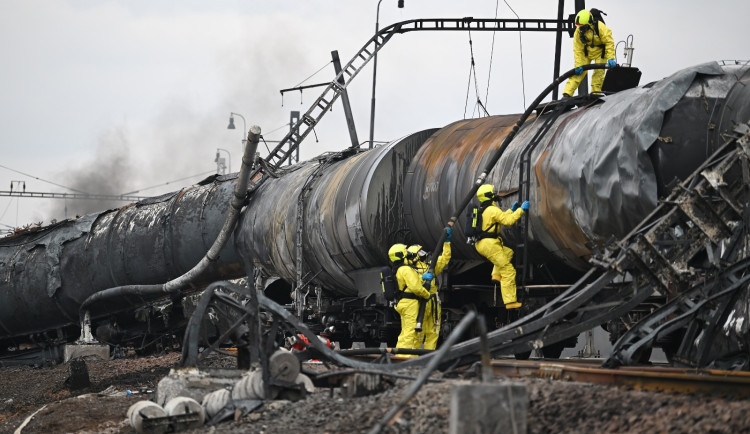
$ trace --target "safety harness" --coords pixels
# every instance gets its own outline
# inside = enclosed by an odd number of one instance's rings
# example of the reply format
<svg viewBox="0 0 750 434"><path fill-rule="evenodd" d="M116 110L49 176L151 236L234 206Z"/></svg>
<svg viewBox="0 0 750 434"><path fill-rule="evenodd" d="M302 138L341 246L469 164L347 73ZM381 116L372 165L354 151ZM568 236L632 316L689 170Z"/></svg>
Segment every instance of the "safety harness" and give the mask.
<svg viewBox="0 0 750 434"><path fill-rule="evenodd" d="M494 222L493 224L489 226L487 230L481 230L478 232L477 239L479 240L487 238L499 238L498 227L498 223ZM478 215L473 218L477 219L484 214L483 213L488 207L492 205L492 201L490 200L480 203L478 211ZM479 224L479 222L476 223Z"/></svg>
<svg viewBox="0 0 750 434"><path fill-rule="evenodd" d="M404 299L423 300L425 300L415 294L411 293L405 291L406 287L402 289L398 287L398 294L397 299ZM409 267L414 270L418 272L418 270L414 267L413 266L402 263L402 265L395 267L394 274L400 267L405 266Z"/></svg>

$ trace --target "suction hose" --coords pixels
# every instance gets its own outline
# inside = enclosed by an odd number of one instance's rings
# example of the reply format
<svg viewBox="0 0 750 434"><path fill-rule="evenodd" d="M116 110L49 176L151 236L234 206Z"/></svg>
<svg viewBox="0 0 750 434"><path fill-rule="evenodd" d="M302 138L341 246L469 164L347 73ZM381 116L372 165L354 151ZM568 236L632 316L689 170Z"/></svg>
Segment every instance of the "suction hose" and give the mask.
<svg viewBox="0 0 750 434"><path fill-rule="evenodd" d="M79 312L82 328L82 340L92 340L89 329L90 321L90 308L94 304L121 297L139 297L145 302L153 300L155 297L175 294L186 287L203 273L211 263L219 259L220 252L234 230L242 208L245 202L249 176L253 166L261 133L260 126L252 125L249 130L242 160L242 164L234 191L230 209L223 226L213 244L203 258L193 268L182 275L163 284L149 285L129 285L110 288L91 295L82 303Z"/></svg>
<svg viewBox="0 0 750 434"><path fill-rule="evenodd" d="M549 93L565 80L576 74L575 69L571 69L555 79L551 84L540 93L518 120L499 148L493 153L492 157L476 180L473 186L463 199L456 211L454 215L450 217L433 252L428 263L428 271L434 274L435 262L442 252L442 247L447 234L447 229L454 226L460 215L476 194L477 191L484 182L489 173L499 160L508 146L520 129L523 124L542 101ZM585 71L596 69L608 69L613 68L605 64L595 64L584 65L580 67ZM431 282L424 282L426 289Z"/></svg>

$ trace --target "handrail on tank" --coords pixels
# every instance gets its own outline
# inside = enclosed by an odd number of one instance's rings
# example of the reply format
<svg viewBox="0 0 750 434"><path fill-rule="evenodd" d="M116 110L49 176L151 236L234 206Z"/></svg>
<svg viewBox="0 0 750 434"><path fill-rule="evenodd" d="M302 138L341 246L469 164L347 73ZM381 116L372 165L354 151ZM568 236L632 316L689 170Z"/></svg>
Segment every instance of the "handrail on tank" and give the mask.
<svg viewBox="0 0 750 434"><path fill-rule="evenodd" d="M575 75L578 68L573 68L558 77L540 93L518 120L499 148L494 152L492 157L487 163L484 169L475 181L474 185L466 195L454 214L450 218L443 229L442 233L428 262L429 268L429 272L434 274L434 269L436 260L442 252L442 247L445 240L448 229L453 227L463 211L468 205L475 195L480 186L484 184L486 177L499 160L524 123L532 113L539 106L543 99L547 97L550 92L565 80ZM584 65L580 67L583 71L598 69L612 69L608 64L595 64ZM424 284L429 286L429 281Z"/></svg>

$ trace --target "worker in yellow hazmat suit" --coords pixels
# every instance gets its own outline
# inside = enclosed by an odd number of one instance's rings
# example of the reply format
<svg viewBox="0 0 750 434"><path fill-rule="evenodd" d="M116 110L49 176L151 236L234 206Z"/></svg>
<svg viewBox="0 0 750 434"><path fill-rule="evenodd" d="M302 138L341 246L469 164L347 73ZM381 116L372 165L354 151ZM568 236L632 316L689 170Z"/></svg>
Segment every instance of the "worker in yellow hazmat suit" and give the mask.
<svg viewBox="0 0 750 434"><path fill-rule="evenodd" d="M589 64L593 61L600 64L607 63L610 68L617 65L615 59L615 45L611 30L604 24L603 20L596 20L593 14L588 10L583 9L577 14L575 20L576 29L573 38L573 48L576 75L569 78L563 92L563 97L571 97L584 78L582 66ZM601 92L605 74L605 69L596 69L593 73L591 84L591 92Z"/></svg>
<svg viewBox="0 0 750 434"><path fill-rule="evenodd" d="M400 298L395 308L401 319L401 331L398 338L396 348L420 349L423 337L415 331L420 299L427 300L431 297L429 291L423 287L421 275L408 263L410 255L405 244L398 243L392 246L388 251L389 258L396 270L396 277Z"/></svg>
<svg viewBox="0 0 750 434"><path fill-rule="evenodd" d="M529 208L529 202L525 200L520 207L515 202L510 210L503 211L492 203L498 198L494 193L494 186L490 184L483 184L477 191L477 197L480 203L480 209L482 220L482 231L475 245L476 251L493 263L491 279L500 283L502 298L507 310L521 307L521 303L517 301L516 288L516 272L512 263L513 251L504 245L500 236L501 227L515 224Z"/></svg>
<svg viewBox="0 0 750 434"><path fill-rule="evenodd" d="M428 272L429 265L427 264L428 253L423 250L421 245L413 245L408 247L407 251L414 256L412 264L418 274L422 275L422 279L431 281L430 290L431 298L427 304L425 312L423 325L424 337L424 349L432 350L436 349L440 331L442 313L440 299L437 294L438 288L434 277L440 274L451 259L451 246L450 241L452 232L452 228L446 229L446 237L443 245L442 252L435 263L434 274Z"/></svg>

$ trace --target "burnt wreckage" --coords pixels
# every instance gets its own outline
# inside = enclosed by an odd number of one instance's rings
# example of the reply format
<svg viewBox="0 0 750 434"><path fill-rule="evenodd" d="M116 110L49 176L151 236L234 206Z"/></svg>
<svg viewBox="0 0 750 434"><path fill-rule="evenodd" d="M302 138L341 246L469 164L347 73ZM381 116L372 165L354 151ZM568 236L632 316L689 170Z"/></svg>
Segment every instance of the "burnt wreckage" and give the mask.
<svg viewBox="0 0 750 434"><path fill-rule="evenodd" d="M633 364L647 359L652 347L661 346L674 362L692 366L733 366L748 370L748 221L750 113L749 65L741 62L710 62L682 70L662 80L604 96L585 96L539 104L572 70L558 78L523 115L492 116L458 121L442 128L420 131L367 151L354 147L286 167L284 162L345 87L343 81L357 56L322 95L287 138L266 159L255 161L253 172L213 177L177 192L0 239L0 353L5 362L28 354L60 358L59 346L80 338L82 317L100 341L144 350L169 337L181 338L193 310L202 324L201 340L241 340L236 315L188 302L188 295L202 290L212 282L248 276L249 286L262 290L261 309L346 345L354 341L394 344L399 328L399 317L382 296L377 271L388 262L386 251L396 241L440 247L446 225L454 226L452 261L439 280L444 315L443 332L447 337L468 311L480 311L490 324L489 342L491 353L525 355L534 348L554 358L582 332L601 324L617 342L607 365ZM516 226L504 229L503 238L515 251L522 310L510 316L489 281L489 266L465 240L461 215L481 183L493 183L502 194L501 207L508 208L513 201L530 200L532 211ZM479 339L468 339L447 351L455 359L479 352ZM200 273L165 290L167 284L193 271L196 264L205 264ZM237 224L225 234L227 213L237 208ZM229 240L217 249L214 240L223 235ZM249 171L253 147L243 160ZM257 145L257 131L248 133Z"/></svg>

